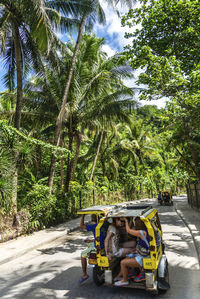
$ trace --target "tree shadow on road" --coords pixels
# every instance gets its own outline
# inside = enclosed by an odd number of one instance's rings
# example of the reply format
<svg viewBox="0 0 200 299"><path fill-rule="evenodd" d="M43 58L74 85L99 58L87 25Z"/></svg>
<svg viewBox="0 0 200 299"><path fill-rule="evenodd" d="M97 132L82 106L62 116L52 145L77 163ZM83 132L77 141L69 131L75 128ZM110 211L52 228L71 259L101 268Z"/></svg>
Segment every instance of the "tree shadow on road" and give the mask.
<svg viewBox="0 0 200 299"><path fill-rule="evenodd" d="M31 298L49 298L87 299L100 299L104 298L109 299L123 299L152 298L151 294L144 290L128 288L109 287L104 285L97 287L94 283L92 279L92 269L89 269L88 274L89 272L90 278L81 285L78 284L78 280L80 276L80 267L72 267L67 270L59 274L54 278L43 286L43 289L36 289L30 293L29 291L24 298L30 299ZM184 274L182 267L170 267L171 287L168 291L157 296L157 298L165 298L188 299L195 298L194 294L198 294L200 287L200 278L197 282L198 272L190 269L184 270Z"/></svg>
<svg viewBox="0 0 200 299"><path fill-rule="evenodd" d="M74 234L71 233L67 235L65 240L64 240L61 242L65 244L61 244L55 247L55 245L51 246L52 247L47 247L43 249L36 249L43 254L53 255L58 253L59 252L72 253L76 251L77 250L84 250L87 246L85 242L84 241L90 234L86 232L79 232L76 236L76 238L74 238Z"/></svg>

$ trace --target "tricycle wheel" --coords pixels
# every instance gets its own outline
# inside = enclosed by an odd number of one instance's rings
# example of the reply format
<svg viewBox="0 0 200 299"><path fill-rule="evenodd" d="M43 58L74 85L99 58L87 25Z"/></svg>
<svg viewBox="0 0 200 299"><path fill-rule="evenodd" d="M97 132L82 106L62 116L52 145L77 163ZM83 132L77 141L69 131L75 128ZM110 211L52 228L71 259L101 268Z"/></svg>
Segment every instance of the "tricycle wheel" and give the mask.
<svg viewBox="0 0 200 299"><path fill-rule="evenodd" d="M165 270L165 274L164 278L158 278L158 287L159 291L165 292L170 288L169 279L168 264L167 265Z"/></svg>
<svg viewBox="0 0 200 299"><path fill-rule="evenodd" d="M101 270L101 268L97 266L96 265L93 269L93 279L94 283L98 286L101 286L104 282L104 270Z"/></svg>
<svg viewBox="0 0 200 299"><path fill-rule="evenodd" d="M155 291L150 291L150 294L155 297L156 296L160 293L159 292L158 290L153 290Z"/></svg>

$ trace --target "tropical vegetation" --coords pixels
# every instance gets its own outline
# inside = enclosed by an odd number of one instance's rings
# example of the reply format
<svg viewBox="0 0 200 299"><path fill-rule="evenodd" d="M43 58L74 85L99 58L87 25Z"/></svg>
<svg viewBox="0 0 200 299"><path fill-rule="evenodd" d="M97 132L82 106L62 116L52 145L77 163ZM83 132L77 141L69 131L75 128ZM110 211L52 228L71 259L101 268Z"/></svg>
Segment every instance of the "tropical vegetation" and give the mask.
<svg viewBox="0 0 200 299"><path fill-rule="evenodd" d="M75 216L77 209L91 205L113 203L133 200L146 197L156 197L159 189L171 189L173 195L184 191L188 179L200 179L199 137L199 57L198 52L199 36L198 31L199 13L196 1L155 1L142 1L139 8L133 8L134 1L125 1L131 10L122 18L122 25L133 29L133 33L127 33L127 38L134 37L124 51L109 58L102 48L105 40L96 36L92 31L95 22L105 23L106 19L100 1L95 0L73 1L51 1L1 0L0 5L0 43L1 61L5 62L7 73L1 80L7 88L0 96L0 232L5 232L9 224L18 227L18 232L22 233L56 224ZM139 99L156 99L164 97L168 99L167 107L159 109L156 105L141 105ZM125 81L133 78L134 70L140 70L136 89L126 86ZM58 37L57 32L67 33L73 37L64 44ZM108 1L114 10L118 1ZM140 29L134 30L136 24L140 24ZM191 35L193 43L188 42Z"/></svg>

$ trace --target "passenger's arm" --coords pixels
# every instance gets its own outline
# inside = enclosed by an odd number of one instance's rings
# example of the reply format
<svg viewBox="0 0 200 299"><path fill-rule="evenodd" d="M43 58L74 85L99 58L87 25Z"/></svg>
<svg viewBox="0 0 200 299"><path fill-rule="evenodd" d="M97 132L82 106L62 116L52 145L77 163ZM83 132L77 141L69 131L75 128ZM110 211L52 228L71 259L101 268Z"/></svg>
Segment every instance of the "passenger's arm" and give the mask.
<svg viewBox="0 0 200 299"><path fill-rule="evenodd" d="M108 256L108 247L109 241L112 235L112 232L108 232L104 242L104 244L106 256Z"/></svg>
<svg viewBox="0 0 200 299"><path fill-rule="evenodd" d="M126 229L127 233L134 236L142 238L141 237L141 235L139 230L135 230L130 228L129 225L128 220L125 218L124 217Z"/></svg>
<svg viewBox="0 0 200 299"><path fill-rule="evenodd" d="M131 228L133 224L133 217L130 217L129 224L130 229Z"/></svg>
<svg viewBox="0 0 200 299"><path fill-rule="evenodd" d="M84 223L84 219L85 215L82 215L80 222L80 228L85 229L86 229L86 225Z"/></svg>

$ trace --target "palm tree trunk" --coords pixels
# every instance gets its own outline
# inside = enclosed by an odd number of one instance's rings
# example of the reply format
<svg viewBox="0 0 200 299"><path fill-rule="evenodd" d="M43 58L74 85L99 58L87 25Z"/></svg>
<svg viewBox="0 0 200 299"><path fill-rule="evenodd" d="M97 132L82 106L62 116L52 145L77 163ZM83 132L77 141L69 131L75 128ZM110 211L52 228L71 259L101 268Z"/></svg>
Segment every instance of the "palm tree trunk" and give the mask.
<svg viewBox="0 0 200 299"><path fill-rule="evenodd" d="M42 154L41 149L41 145L37 145L36 150L36 156L35 163L36 177L38 174L38 172L41 166L41 160L42 156L41 158Z"/></svg>
<svg viewBox="0 0 200 299"><path fill-rule="evenodd" d="M18 131L20 128L21 117L22 97L22 62L21 47L19 41L19 31L17 27L15 27L15 57L16 61L17 81L17 95L16 106L14 122L14 126ZM14 171L13 175L12 194L12 199L11 197L12 202L13 216L14 214L13 224L18 226L19 222L17 219L17 196L18 176L17 162L18 160L18 152L17 152L15 153L14 154Z"/></svg>
<svg viewBox="0 0 200 299"><path fill-rule="evenodd" d="M105 157L103 154L100 160L101 160L102 169L103 177L107 176L106 175L105 161Z"/></svg>
<svg viewBox="0 0 200 299"><path fill-rule="evenodd" d="M135 169L135 174L137 177L138 173L138 172L136 160L133 161L133 162Z"/></svg>
<svg viewBox="0 0 200 299"><path fill-rule="evenodd" d="M64 162L63 155L63 151L61 151L60 166L60 181L61 189L63 188L64 180L64 173L63 166ZM62 148L64 141L64 137L62 133L61 143L60 141L60 145Z"/></svg>
<svg viewBox="0 0 200 299"><path fill-rule="evenodd" d="M73 135L70 131L69 136L69 142L68 149L70 153L68 155L67 162L67 167L66 174L65 185L64 189L66 193L67 192L69 191L69 186L71 175L71 159L70 152L71 154L72 152L73 139Z"/></svg>
<svg viewBox="0 0 200 299"><path fill-rule="evenodd" d="M93 196L93 206L95 206L95 181L93 176L93 188L92 192Z"/></svg>
<svg viewBox="0 0 200 299"><path fill-rule="evenodd" d="M100 149L102 143L103 137L104 132L102 130L99 142L97 149L97 150L94 160L91 173L90 177L90 181L92 180L94 172L98 157Z"/></svg>
<svg viewBox="0 0 200 299"><path fill-rule="evenodd" d="M60 182L61 190L63 188L64 180L64 173L63 166L64 162L63 159L64 161L63 156L63 152L61 152L60 167L60 178L61 176Z"/></svg>
<svg viewBox="0 0 200 299"><path fill-rule="evenodd" d="M54 138L54 146L58 146L60 138L60 136L65 115L65 108L69 92L70 85L76 62L76 60L80 46L83 31L87 15L84 15L81 20L81 22L79 30L75 48L73 55L72 62L69 72L65 88L64 94L62 100L62 104L58 117L57 116L56 126ZM55 166L56 160L55 155L52 155L51 162L49 179L48 184L51 193L53 185L53 182L55 170Z"/></svg>
<svg viewBox="0 0 200 299"><path fill-rule="evenodd" d="M56 157L53 153L51 159L50 172L48 180L49 191L50 193L52 192L53 184L54 176L55 172L56 158Z"/></svg>
<svg viewBox="0 0 200 299"><path fill-rule="evenodd" d="M76 168L79 155L80 149L80 147L82 139L81 135L80 134L77 136L76 151L73 163L71 174L71 178L72 182L74 180L75 172Z"/></svg>
<svg viewBox="0 0 200 299"><path fill-rule="evenodd" d="M19 32L18 28L15 28L15 51L16 61L17 79L17 93L16 108L14 122L14 127L18 129L19 131L20 127L21 117L22 99L22 62L21 47L19 41Z"/></svg>

